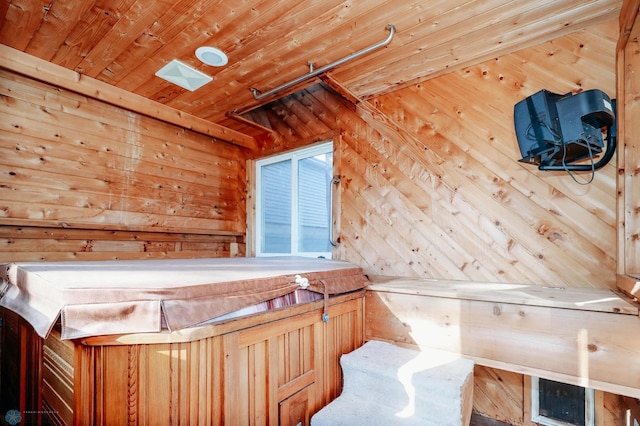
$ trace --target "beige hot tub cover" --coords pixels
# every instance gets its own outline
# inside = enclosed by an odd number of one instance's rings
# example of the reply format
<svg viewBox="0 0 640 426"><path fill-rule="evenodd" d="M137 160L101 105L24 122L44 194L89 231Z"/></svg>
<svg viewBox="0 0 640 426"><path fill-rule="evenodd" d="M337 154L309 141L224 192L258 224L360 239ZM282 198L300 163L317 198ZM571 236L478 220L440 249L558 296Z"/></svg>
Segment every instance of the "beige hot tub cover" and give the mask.
<svg viewBox="0 0 640 426"><path fill-rule="evenodd" d="M48 335L60 315L63 339L101 335L161 331L164 321L170 330L186 328L258 303L290 293L300 287L300 283L308 281L310 290L330 295L358 290L366 286L367 280L360 267L342 261L296 257L262 257L258 258L236 258L112 261L56 262L15 263L0 265L0 305L17 313L30 323L42 338Z"/></svg>

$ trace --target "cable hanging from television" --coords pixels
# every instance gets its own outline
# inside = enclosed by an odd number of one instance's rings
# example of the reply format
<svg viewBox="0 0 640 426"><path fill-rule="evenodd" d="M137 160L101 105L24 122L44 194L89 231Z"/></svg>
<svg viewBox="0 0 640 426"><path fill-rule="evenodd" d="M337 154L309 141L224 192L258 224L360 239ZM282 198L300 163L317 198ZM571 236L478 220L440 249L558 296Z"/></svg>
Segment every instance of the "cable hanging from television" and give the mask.
<svg viewBox="0 0 640 426"><path fill-rule="evenodd" d="M542 90L517 103L514 108L514 121L516 134L520 150L523 158L518 161L538 165L538 170L549 171L565 170L578 184L573 172L591 171L592 175L587 184L592 182L595 171L605 166L612 158L616 148L615 99L611 100L603 91L592 89L574 95L570 93L562 95ZM595 157L603 152L605 138L607 148L599 161L595 162ZM590 164L574 164L588 158Z"/></svg>

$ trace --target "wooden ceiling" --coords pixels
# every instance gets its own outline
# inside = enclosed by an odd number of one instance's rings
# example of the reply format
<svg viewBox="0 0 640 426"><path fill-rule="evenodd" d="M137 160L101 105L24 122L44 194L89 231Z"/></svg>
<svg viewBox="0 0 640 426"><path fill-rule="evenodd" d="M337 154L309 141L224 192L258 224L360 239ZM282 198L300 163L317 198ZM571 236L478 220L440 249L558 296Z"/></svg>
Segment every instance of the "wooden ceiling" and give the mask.
<svg viewBox="0 0 640 426"><path fill-rule="evenodd" d="M318 81L311 79L287 91L260 101L254 100L251 87L264 92L310 72L308 62L319 68L383 40L389 35L386 24L393 24L397 31L389 45L329 71L329 78L359 98L365 99L387 93L450 71L540 43L618 16L622 0L424 0L420 1L402 0L324 0L312 1L250 0L8 0L0 4L0 42L10 47L213 122L242 131L247 127L228 115L234 111L245 112ZM211 76L214 80L197 91L191 92L156 77L154 73L173 59L177 59ZM222 68L203 65L193 54L199 46L215 46L229 56L229 63Z"/></svg>

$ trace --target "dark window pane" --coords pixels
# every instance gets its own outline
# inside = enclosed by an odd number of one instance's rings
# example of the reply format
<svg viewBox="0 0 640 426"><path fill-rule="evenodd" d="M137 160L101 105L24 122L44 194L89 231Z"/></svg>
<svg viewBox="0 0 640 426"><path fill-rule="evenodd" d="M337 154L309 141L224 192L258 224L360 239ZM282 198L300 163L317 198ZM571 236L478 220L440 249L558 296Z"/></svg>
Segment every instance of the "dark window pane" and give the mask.
<svg viewBox="0 0 640 426"><path fill-rule="evenodd" d="M539 414L546 417L576 425L585 425L585 388L544 379L539 379Z"/></svg>

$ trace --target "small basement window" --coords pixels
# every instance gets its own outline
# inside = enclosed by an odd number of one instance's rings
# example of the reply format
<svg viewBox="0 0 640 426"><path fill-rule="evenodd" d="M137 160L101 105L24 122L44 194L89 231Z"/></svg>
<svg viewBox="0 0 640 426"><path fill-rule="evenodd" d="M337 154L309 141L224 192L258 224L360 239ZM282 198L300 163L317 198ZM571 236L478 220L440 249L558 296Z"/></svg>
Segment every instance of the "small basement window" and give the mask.
<svg viewBox="0 0 640 426"><path fill-rule="evenodd" d="M533 422L543 425L552 426L595 426L594 395L595 390L536 377L532 377L531 383L532 389L531 395L532 401L531 414Z"/></svg>

